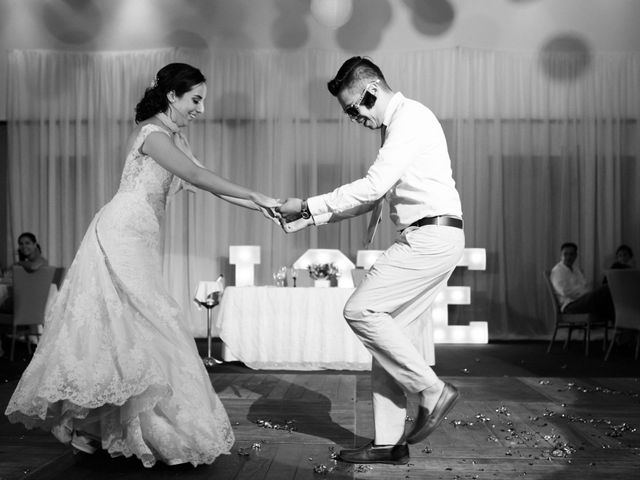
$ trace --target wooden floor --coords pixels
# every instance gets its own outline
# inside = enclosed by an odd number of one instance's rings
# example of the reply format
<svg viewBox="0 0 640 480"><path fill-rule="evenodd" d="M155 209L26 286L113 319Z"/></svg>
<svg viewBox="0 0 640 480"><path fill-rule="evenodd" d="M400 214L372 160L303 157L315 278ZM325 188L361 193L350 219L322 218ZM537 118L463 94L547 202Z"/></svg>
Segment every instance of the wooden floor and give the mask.
<svg viewBox="0 0 640 480"><path fill-rule="evenodd" d="M135 459L112 459L104 455L74 455L49 434L9 424L4 416L0 419L0 479L161 479L165 478L275 480L328 478L337 479L582 479L637 478L640 462L640 384L638 377L606 377L474 376L469 372L442 377L460 387L462 399L441 427L426 441L410 447L411 461L407 466L349 465L332 460L333 451L367 442L372 436L369 374L353 372L267 372L239 368L214 371L211 376L213 385L228 411L237 439L231 454L219 458L211 466L167 466L160 464L147 470ZM0 386L0 400L3 411L17 382L9 381Z"/></svg>

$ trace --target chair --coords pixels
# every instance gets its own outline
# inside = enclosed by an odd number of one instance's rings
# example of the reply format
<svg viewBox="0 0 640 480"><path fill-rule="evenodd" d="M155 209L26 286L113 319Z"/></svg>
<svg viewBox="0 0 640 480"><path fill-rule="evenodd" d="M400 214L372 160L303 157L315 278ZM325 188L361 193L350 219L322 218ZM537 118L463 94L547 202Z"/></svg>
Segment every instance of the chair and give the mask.
<svg viewBox="0 0 640 480"><path fill-rule="evenodd" d="M607 271L606 275L615 310L615 322L613 335L604 359L607 360L614 346L617 333L619 329L636 330L636 339L635 358L637 361L640 350L640 270L634 269L617 269Z"/></svg>
<svg viewBox="0 0 640 480"><path fill-rule="evenodd" d="M604 337L603 350L608 342L608 337L609 319L600 319L592 314L586 313L565 313L561 311L561 307L550 278L550 271L546 269L543 273L546 286L552 302L555 326L553 334L547 349L547 353L550 353L552 347L555 341L558 330L562 328L568 328L568 333L563 348L568 346L573 330L584 330L585 356L589 356L589 348L591 337L591 331L593 327L604 327Z"/></svg>
<svg viewBox="0 0 640 480"><path fill-rule="evenodd" d="M45 307L57 267L45 266L40 268L31 274L19 266L13 266L13 294L14 300L13 315L0 317L0 324L11 326L12 332L12 337L10 355L10 360L13 361L15 348L15 342L18 335L18 328L44 324ZM24 333L30 354L32 350L27 336L34 334L30 329L26 329Z"/></svg>

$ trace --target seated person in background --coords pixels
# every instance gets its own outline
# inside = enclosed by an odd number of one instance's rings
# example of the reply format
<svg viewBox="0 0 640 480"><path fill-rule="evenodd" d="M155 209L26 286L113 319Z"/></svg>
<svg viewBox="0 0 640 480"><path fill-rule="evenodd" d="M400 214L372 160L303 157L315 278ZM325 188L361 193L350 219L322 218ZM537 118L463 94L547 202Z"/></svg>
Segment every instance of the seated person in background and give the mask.
<svg viewBox="0 0 640 480"><path fill-rule="evenodd" d="M633 253L630 247L623 244L618 247L616 251L616 261L608 268L613 269L622 269L635 268L635 262L633 258ZM603 285L608 284L606 274L603 278Z"/></svg>
<svg viewBox="0 0 640 480"><path fill-rule="evenodd" d="M624 244L620 245L616 251L616 260L610 267L610 269L614 269L635 268L635 262L633 257L633 253L630 247Z"/></svg>
<svg viewBox="0 0 640 480"><path fill-rule="evenodd" d="M614 318L614 307L608 287L604 285L593 290L589 289L583 273L575 263L578 253L578 246L574 243L568 242L561 245L561 261L552 268L550 279L560 304L562 313L593 313L603 318Z"/></svg>
<svg viewBox="0 0 640 480"><path fill-rule="evenodd" d="M40 267L48 265L48 261L42 256L41 249L34 234L29 232L24 232L18 237L18 241L19 249L18 247L19 261L14 265L20 265L28 272L33 272L39 269Z"/></svg>

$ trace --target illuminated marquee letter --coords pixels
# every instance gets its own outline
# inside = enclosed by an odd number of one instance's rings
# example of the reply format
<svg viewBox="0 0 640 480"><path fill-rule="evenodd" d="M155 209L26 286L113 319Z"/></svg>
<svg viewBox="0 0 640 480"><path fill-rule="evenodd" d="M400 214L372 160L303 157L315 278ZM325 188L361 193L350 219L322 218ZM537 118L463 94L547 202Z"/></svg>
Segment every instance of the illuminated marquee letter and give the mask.
<svg viewBox="0 0 640 480"><path fill-rule="evenodd" d="M343 253L336 249L309 249L293 263L293 268L298 269L306 269L313 264L323 264L332 263L340 273L338 280L338 287L352 288L354 286L350 271L356 266Z"/></svg>
<svg viewBox="0 0 640 480"><path fill-rule="evenodd" d="M236 265L235 272L235 286L254 286L254 265L259 264L261 260L260 255L260 246L229 246L229 262Z"/></svg>
<svg viewBox="0 0 640 480"><path fill-rule="evenodd" d="M483 321L475 322L469 322L469 325L448 325L448 305L467 305L471 303L470 296L470 288L462 286L445 286L436 298L432 307L433 343L446 343L450 344L467 343L481 344L488 343L488 323ZM482 248L466 248L457 266L465 266L470 270L486 270L486 250Z"/></svg>

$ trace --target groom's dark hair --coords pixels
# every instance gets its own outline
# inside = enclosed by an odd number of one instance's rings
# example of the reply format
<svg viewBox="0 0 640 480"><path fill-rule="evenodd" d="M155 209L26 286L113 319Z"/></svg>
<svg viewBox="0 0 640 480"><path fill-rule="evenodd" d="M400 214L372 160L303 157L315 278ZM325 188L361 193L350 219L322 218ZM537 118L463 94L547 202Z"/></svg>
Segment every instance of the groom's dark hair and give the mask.
<svg viewBox="0 0 640 480"><path fill-rule="evenodd" d="M368 82L375 80L379 80L383 88L389 90L389 87L380 68L369 59L365 57L355 56L344 62L338 71L334 79L330 80L327 85L329 91L333 96L337 96L341 91L352 88L357 84Z"/></svg>

